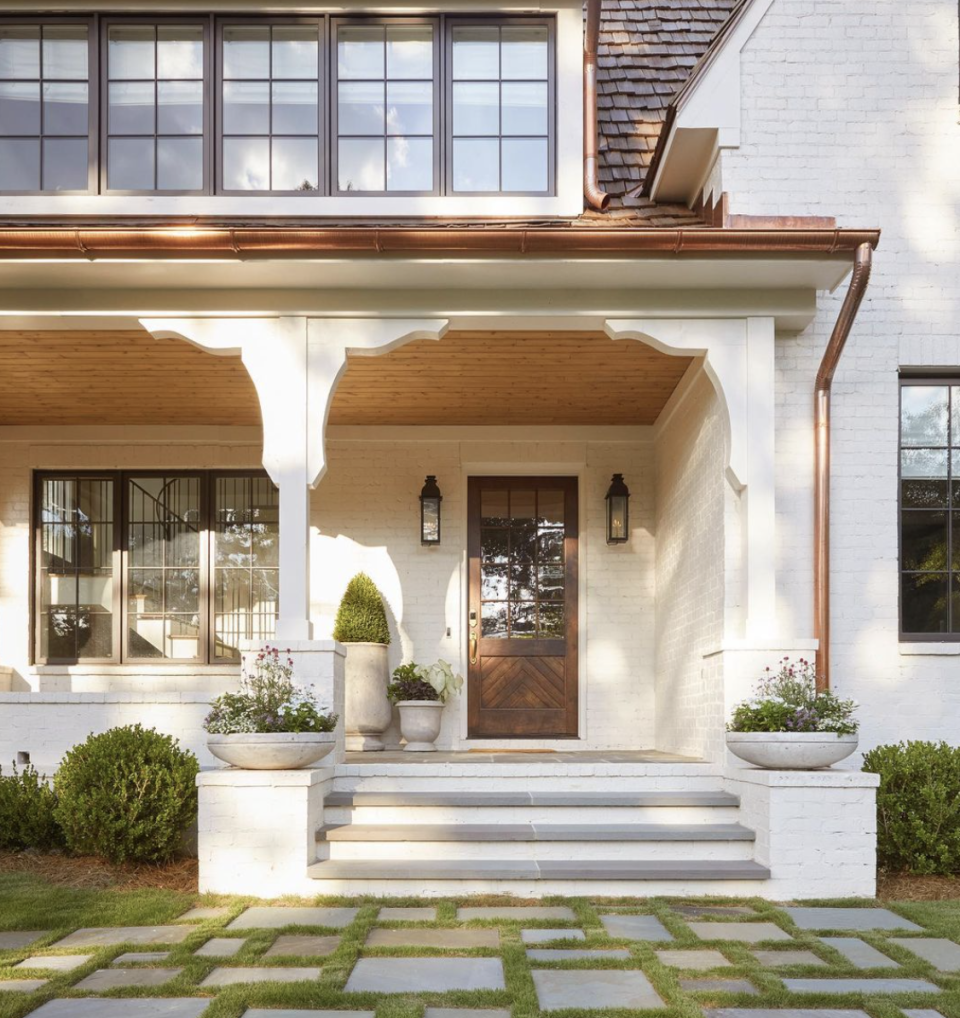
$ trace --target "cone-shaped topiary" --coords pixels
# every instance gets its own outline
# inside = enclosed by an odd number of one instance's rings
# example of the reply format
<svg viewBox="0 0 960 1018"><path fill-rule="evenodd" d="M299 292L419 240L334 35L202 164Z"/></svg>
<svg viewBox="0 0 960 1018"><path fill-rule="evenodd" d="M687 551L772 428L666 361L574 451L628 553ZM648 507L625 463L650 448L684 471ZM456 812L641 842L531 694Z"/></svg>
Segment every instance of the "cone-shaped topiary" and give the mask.
<svg viewBox="0 0 960 1018"><path fill-rule="evenodd" d="M365 643L390 644L389 628L381 595L371 578L363 573L359 573L349 582L338 610L333 635L335 640L344 643Z"/></svg>

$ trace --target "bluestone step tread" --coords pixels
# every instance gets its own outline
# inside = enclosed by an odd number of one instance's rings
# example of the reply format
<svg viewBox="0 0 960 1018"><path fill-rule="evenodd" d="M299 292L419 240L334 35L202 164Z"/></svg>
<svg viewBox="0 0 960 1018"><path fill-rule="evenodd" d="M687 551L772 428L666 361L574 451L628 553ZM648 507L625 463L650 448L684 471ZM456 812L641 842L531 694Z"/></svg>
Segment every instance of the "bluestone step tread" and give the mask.
<svg viewBox="0 0 960 1018"><path fill-rule="evenodd" d="M370 860L324 860L308 867L307 876L319 880L401 880L405 879L458 880L627 880L646 881L679 880L764 880L770 877L770 869L750 860L683 861L661 860L646 861L536 860L507 860L420 860L398 861Z"/></svg>
<svg viewBox="0 0 960 1018"><path fill-rule="evenodd" d="M585 841L624 842L691 841L706 842L755 840L754 832L739 824L552 824L535 822L522 824L509 823L467 824L393 824L367 825L361 824L325 825L317 831L317 841L342 842L484 842Z"/></svg>
<svg viewBox="0 0 960 1018"><path fill-rule="evenodd" d="M334 791L325 798L325 805L335 807L394 806L404 807L451 806L476 807L491 806L632 807L662 806L667 807L727 807L740 805L738 797L722 791L701 791L599 792L584 791L562 792L507 792L427 791L421 792L399 791Z"/></svg>

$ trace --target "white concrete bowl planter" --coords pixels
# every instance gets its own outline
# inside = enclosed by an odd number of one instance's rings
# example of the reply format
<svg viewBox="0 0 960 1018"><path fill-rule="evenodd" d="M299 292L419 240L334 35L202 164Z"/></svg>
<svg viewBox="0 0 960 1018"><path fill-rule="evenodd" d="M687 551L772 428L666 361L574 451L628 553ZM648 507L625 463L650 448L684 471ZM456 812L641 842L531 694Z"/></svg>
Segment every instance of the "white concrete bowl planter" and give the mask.
<svg viewBox="0 0 960 1018"><path fill-rule="evenodd" d="M389 728L392 717L392 706L387 696L387 687L389 675L388 645L376 643L347 643L345 665L345 707L346 749L352 751L383 751L384 745L380 737Z"/></svg>
<svg viewBox="0 0 960 1018"><path fill-rule="evenodd" d="M431 752L436 751L435 741L440 733L444 703L440 701L409 700L396 703L400 714L400 725L401 733L406 742L405 751Z"/></svg>
<svg viewBox="0 0 960 1018"><path fill-rule="evenodd" d="M304 768L321 760L333 750L336 743L336 732L326 732L284 733L263 733L207 734L207 747L214 756L237 768L251 770L288 770Z"/></svg>
<svg viewBox="0 0 960 1018"><path fill-rule="evenodd" d="M781 770L814 770L828 767L848 757L856 750L858 743L858 734L839 734L827 732L726 732L726 747L737 757L764 769Z"/></svg>

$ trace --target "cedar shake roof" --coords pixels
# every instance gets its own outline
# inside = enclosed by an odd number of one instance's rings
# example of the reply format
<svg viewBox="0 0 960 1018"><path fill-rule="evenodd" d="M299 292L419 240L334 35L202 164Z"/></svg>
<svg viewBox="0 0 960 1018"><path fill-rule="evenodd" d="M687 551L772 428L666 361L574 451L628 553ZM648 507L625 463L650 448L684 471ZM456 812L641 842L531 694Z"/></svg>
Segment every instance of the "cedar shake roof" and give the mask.
<svg viewBox="0 0 960 1018"><path fill-rule="evenodd" d="M601 186L611 194L611 207L643 209L647 201L638 197L672 97L682 87L736 7L739 0L603 0L598 53L598 114L600 134L599 177Z"/></svg>

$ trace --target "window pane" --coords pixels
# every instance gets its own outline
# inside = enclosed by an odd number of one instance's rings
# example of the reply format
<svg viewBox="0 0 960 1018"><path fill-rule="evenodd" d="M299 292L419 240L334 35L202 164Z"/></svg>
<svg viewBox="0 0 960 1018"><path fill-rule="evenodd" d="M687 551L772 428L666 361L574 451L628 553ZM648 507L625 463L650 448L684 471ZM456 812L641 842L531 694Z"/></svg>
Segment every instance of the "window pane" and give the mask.
<svg viewBox="0 0 960 1018"><path fill-rule="evenodd" d="M89 128L88 99L88 85L84 82L46 82L43 87L43 114L44 132L48 135L87 135Z"/></svg>
<svg viewBox="0 0 960 1018"><path fill-rule="evenodd" d="M501 42L501 78L506 79L546 80L548 75L548 32L546 26L503 26L502 31Z"/></svg>
<svg viewBox="0 0 960 1018"><path fill-rule="evenodd" d="M224 82L223 89L223 132L229 134L268 134L270 125L269 92L269 84L265 82L237 82Z"/></svg>
<svg viewBox="0 0 960 1018"><path fill-rule="evenodd" d="M154 138L110 138L108 144L108 188L112 190L152 190L154 186Z"/></svg>
<svg viewBox="0 0 960 1018"><path fill-rule="evenodd" d="M380 135L384 133L385 126L384 103L384 84L380 82L352 82L339 84L338 93L338 131L340 135Z"/></svg>
<svg viewBox="0 0 960 1018"><path fill-rule="evenodd" d="M340 139L338 153L338 186L341 191L383 191L385 183L384 141L381 137L371 139Z"/></svg>
<svg viewBox="0 0 960 1018"><path fill-rule="evenodd" d="M499 142L495 139L455 139L453 143L453 186L455 191L466 192L476 191L481 192L497 191L499 187Z"/></svg>
<svg viewBox="0 0 960 1018"><path fill-rule="evenodd" d="M547 135L548 129L547 104L547 83L506 83L501 86L502 102L502 134L507 135Z"/></svg>
<svg viewBox="0 0 960 1018"><path fill-rule="evenodd" d="M273 111L272 130L274 134L293 134L316 135L318 131L318 86L316 82L282 82L273 84Z"/></svg>
<svg viewBox="0 0 960 1018"><path fill-rule="evenodd" d="M267 138L224 138L223 143L223 186L228 190L269 190L269 178L270 144Z"/></svg>
<svg viewBox="0 0 960 1018"><path fill-rule="evenodd" d="M387 82L387 134L408 134L433 135L433 86L431 82Z"/></svg>
<svg viewBox="0 0 960 1018"><path fill-rule="evenodd" d="M548 152L547 139L506 139L502 140L502 191L545 192L548 187Z"/></svg>
<svg viewBox="0 0 960 1018"><path fill-rule="evenodd" d="M157 30L157 77L163 79L203 79L203 30L201 26L172 26L160 25Z"/></svg>
<svg viewBox="0 0 960 1018"><path fill-rule="evenodd" d="M948 394L949 390L947 386L905 385L901 387L901 444L905 446L928 446L947 445L947 428Z"/></svg>
<svg viewBox="0 0 960 1018"><path fill-rule="evenodd" d="M905 633L943 633L948 631L947 574L906 574L902 575L901 594L902 628Z"/></svg>
<svg viewBox="0 0 960 1018"><path fill-rule="evenodd" d="M274 138L272 145L272 189L279 191L316 191L319 186L318 159L318 141L316 137L310 138Z"/></svg>
<svg viewBox="0 0 960 1018"><path fill-rule="evenodd" d="M458 83L453 85L453 133L458 136L481 135L498 135L500 127L499 92L500 86L495 83Z"/></svg>
<svg viewBox="0 0 960 1018"><path fill-rule="evenodd" d="M338 30L338 78L343 79L376 79L384 77L384 28L380 26L361 27L357 26L341 26Z"/></svg>
<svg viewBox="0 0 960 1018"><path fill-rule="evenodd" d="M387 77L394 79L433 79L433 28L427 24L422 26L388 26L387 31Z"/></svg>
<svg viewBox="0 0 960 1018"><path fill-rule="evenodd" d="M223 74L224 78L255 79L269 79L270 67L270 29L266 26L232 26L223 29Z"/></svg>
<svg viewBox="0 0 960 1018"><path fill-rule="evenodd" d="M40 189L40 139L0 139L0 190L25 190L34 191Z"/></svg>
<svg viewBox="0 0 960 1018"><path fill-rule="evenodd" d="M158 87L157 129L159 133L178 134L203 134L203 81L160 81Z"/></svg>
<svg viewBox="0 0 960 1018"><path fill-rule="evenodd" d="M947 514L943 512L913 511L903 511L901 519L901 545L902 569L910 571L944 571L948 568L947 555Z"/></svg>
<svg viewBox="0 0 960 1018"><path fill-rule="evenodd" d="M88 186L88 168L89 148L87 139L63 138L46 138L43 142L43 189L55 191L86 190Z"/></svg>
<svg viewBox="0 0 960 1018"><path fill-rule="evenodd" d="M565 638L564 617L564 604L539 604L539 634L542 639L561 639Z"/></svg>
<svg viewBox="0 0 960 1018"><path fill-rule="evenodd" d="M499 76L499 28L494 26L462 26L453 28L452 37L453 59L453 77L457 80L496 80Z"/></svg>
<svg viewBox="0 0 960 1018"><path fill-rule="evenodd" d="M161 190L189 191L203 189L203 145L202 138L188 137L162 137L157 140L157 188Z"/></svg>
<svg viewBox="0 0 960 1018"><path fill-rule="evenodd" d="M108 127L110 134L153 134L155 129L155 86L153 82L114 82L109 85Z"/></svg>
<svg viewBox="0 0 960 1018"><path fill-rule="evenodd" d="M391 137L387 140L387 189L391 191L427 191L433 189L433 142L431 138L415 138Z"/></svg>
<svg viewBox="0 0 960 1018"><path fill-rule="evenodd" d="M42 46L44 74L45 78L85 81L88 77L88 31L85 26L47 25L43 29L43 41Z"/></svg>
<svg viewBox="0 0 960 1018"><path fill-rule="evenodd" d="M272 72L274 78L287 78L318 79L318 28L314 26L278 26L273 27L273 63Z"/></svg>
<svg viewBox="0 0 960 1018"><path fill-rule="evenodd" d="M38 83L20 82L0 82L0 135L40 135L40 88Z"/></svg>
<svg viewBox="0 0 960 1018"><path fill-rule="evenodd" d="M108 29L108 70L110 79L153 79L155 75L155 28L151 26L115 26Z"/></svg>
<svg viewBox="0 0 960 1018"><path fill-rule="evenodd" d="M926 508L947 507L947 450L906 449L901 451L901 505L907 508Z"/></svg>
<svg viewBox="0 0 960 1018"><path fill-rule="evenodd" d="M6 27L0 26L0 79L40 79L40 29L36 26L14 26Z"/></svg>

